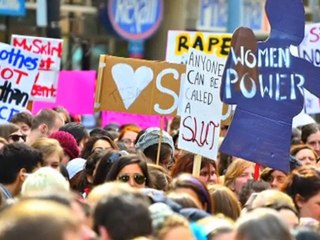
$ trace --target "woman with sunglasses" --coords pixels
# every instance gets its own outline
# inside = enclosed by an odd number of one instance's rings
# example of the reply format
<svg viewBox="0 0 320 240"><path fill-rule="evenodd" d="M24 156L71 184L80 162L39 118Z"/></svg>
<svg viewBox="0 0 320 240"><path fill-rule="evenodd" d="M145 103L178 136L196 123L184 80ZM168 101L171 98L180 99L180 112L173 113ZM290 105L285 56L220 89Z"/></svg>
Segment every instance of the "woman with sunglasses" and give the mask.
<svg viewBox="0 0 320 240"><path fill-rule="evenodd" d="M19 142L25 142L26 140L26 135L23 134L20 129L18 125L11 123L3 123L5 124L0 124L0 137L4 138L8 143Z"/></svg>
<svg viewBox="0 0 320 240"><path fill-rule="evenodd" d="M135 188L139 188L150 187L150 180L147 166L146 161L139 156L134 154L131 155L121 156L118 160L113 163L111 168L109 172L106 177L106 182L113 181L118 181L128 183L131 187Z"/></svg>

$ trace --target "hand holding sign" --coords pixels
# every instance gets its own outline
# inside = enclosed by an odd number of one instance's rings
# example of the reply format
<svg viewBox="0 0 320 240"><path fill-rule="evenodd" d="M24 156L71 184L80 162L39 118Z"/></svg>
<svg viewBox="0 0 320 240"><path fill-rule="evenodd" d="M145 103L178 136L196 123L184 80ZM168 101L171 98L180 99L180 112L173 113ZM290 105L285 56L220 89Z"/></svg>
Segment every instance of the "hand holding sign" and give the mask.
<svg viewBox="0 0 320 240"><path fill-rule="evenodd" d="M247 159L283 171L289 171L289 154L292 118L301 111L303 104L302 90L303 86L320 97L320 84L316 84L316 76L320 76L320 69L303 59L295 57L290 53L290 45L299 45L304 36L304 6L302 0L266 0L266 10L271 26L270 36L266 42L256 42L253 32L246 28L241 28L236 31L232 39L232 46L224 73L221 91L223 102L237 104L235 114L227 136L221 146L221 151L229 154Z"/></svg>

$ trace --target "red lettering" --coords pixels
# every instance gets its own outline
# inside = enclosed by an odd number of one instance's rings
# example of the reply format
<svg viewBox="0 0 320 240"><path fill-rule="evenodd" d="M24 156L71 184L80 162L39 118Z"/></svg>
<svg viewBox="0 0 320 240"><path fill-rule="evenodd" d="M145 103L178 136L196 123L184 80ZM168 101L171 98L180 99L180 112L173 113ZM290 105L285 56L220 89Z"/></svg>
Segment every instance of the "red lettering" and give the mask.
<svg viewBox="0 0 320 240"><path fill-rule="evenodd" d="M1 70L1 78L5 79L6 80L11 79L13 77L13 73L14 74L12 69L8 68L5 68Z"/></svg>
<svg viewBox="0 0 320 240"><path fill-rule="evenodd" d="M42 70L50 70L52 66L55 62L51 59L51 57L46 58L48 59L42 59L40 63L39 69Z"/></svg>
<svg viewBox="0 0 320 240"><path fill-rule="evenodd" d="M314 37L312 40L310 37L310 42L315 42L319 41L320 36L319 36L318 32L319 28L318 27L314 27L310 29L310 36L314 36Z"/></svg>
<svg viewBox="0 0 320 240"><path fill-rule="evenodd" d="M19 74L18 75L18 76L16 80L16 84L20 84L22 76L26 76L26 77L30 75L26 72L20 71L22 70L14 69L14 72Z"/></svg>
<svg viewBox="0 0 320 240"><path fill-rule="evenodd" d="M34 98L34 96L47 97L55 97L56 95L56 90L52 84L51 87L43 86L35 84L34 84L32 89L31 94Z"/></svg>
<svg viewBox="0 0 320 240"><path fill-rule="evenodd" d="M201 121L199 129L201 128L201 132L198 132L198 123L196 118L194 117L188 116L182 120L182 126L190 131L190 136L185 136L187 135L183 134L182 135L183 140L190 142L194 142L200 147L204 146L205 145L209 146L209 150L213 149L215 141L215 137L214 139L216 129L220 127L219 123L217 124L212 121L206 123L203 121Z"/></svg>
<svg viewBox="0 0 320 240"><path fill-rule="evenodd" d="M32 45L29 46L27 43L27 39L20 39L14 38L13 41L13 46L18 47L20 47L24 49L24 50L31 51L32 47Z"/></svg>

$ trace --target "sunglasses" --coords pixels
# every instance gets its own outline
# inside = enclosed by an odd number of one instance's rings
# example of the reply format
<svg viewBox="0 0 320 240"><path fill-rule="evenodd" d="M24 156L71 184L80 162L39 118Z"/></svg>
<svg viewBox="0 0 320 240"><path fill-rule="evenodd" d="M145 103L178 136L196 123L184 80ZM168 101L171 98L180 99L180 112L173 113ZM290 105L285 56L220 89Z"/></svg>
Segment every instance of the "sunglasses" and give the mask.
<svg viewBox="0 0 320 240"><path fill-rule="evenodd" d="M129 182L131 177L133 177L133 178L135 182L136 183L140 185L144 184L146 181L146 177L144 175L140 174L134 174L130 176L131 175L125 174L120 176L119 175L118 180L125 183Z"/></svg>
<svg viewBox="0 0 320 240"><path fill-rule="evenodd" d="M9 136L9 140L10 139L15 142L21 141L19 140L22 139L24 143L26 140L26 135L12 134Z"/></svg>

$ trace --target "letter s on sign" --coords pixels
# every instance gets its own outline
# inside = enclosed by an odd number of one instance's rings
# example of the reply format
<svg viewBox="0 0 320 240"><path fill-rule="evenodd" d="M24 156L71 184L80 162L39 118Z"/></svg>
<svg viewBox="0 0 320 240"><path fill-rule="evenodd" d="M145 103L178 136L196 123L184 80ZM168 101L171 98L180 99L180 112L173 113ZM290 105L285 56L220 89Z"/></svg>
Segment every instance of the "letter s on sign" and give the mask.
<svg viewBox="0 0 320 240"><path fill-rule="evenodd" d="M172 74L174 79L177 80L179 79L179 73L176 69L170 68L166 69L165 69L160 72L157 77L156 82L157 89L161 92L169 95L173 97L174 101L174 102L170 108L166 109L162 109L158 103L154 105L154 111L155 111L160 114L171 114L177 108L178 102L178 97L176 93L172 90L164 87L161 85L161 81L164 75L171 74Z"/></svg>

